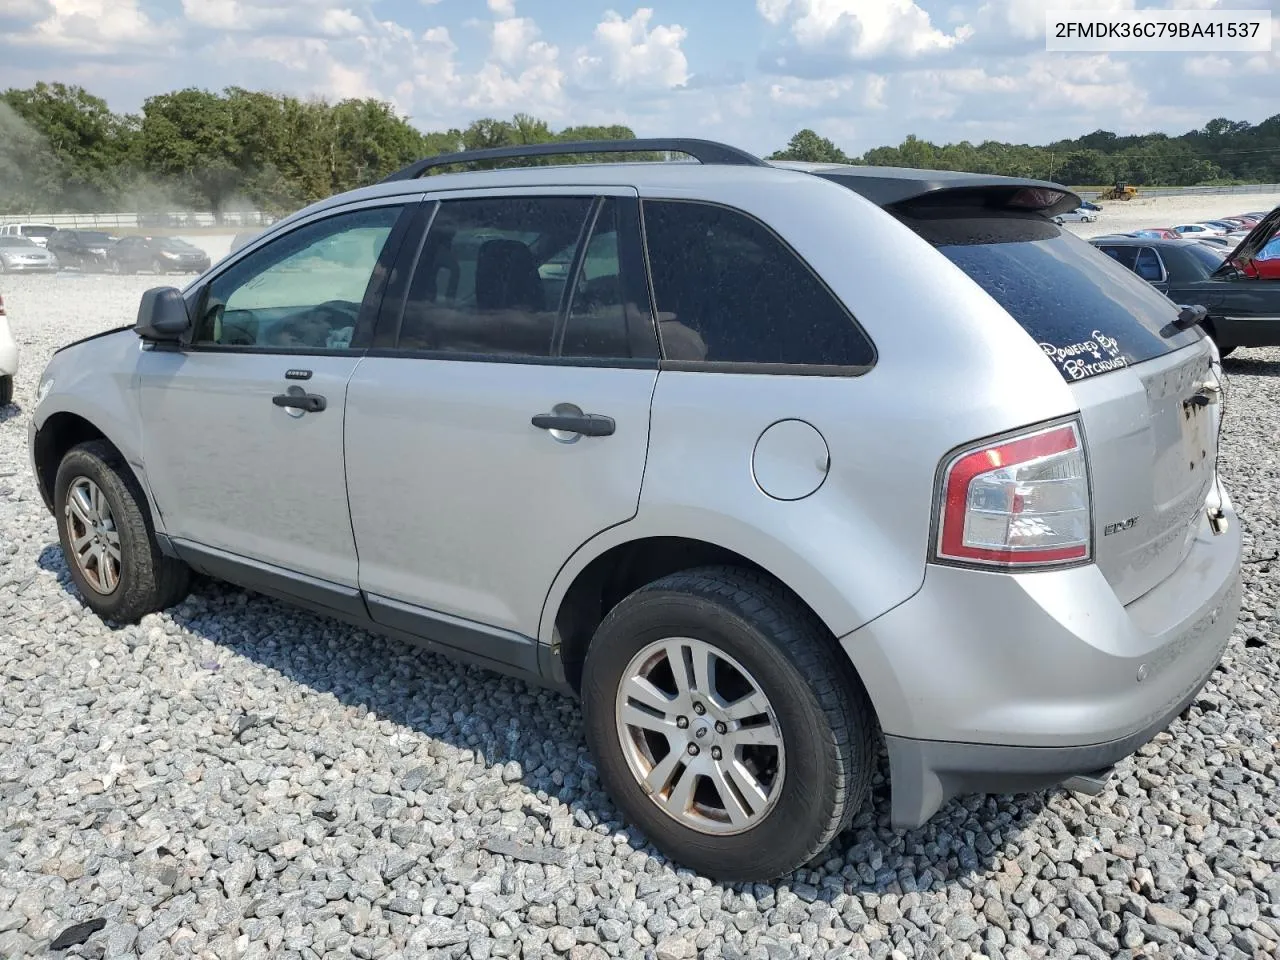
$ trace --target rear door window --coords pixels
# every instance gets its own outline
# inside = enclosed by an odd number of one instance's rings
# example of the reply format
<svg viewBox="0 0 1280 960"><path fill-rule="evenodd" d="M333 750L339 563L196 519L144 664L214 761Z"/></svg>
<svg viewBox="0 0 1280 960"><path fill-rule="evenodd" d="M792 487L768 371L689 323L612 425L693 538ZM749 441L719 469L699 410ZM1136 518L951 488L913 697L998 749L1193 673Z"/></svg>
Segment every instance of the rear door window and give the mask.
<svg viewBox="0 0 1280 960"><path fill-rule="evenodd" d="M1046 219L1035 215L985 214L974 210L971 215L945 214L902 219L990 294L1039 344L1069 383L1155 358L1198 341L1203 335L1198 328L1179 330L1171 326L1179 311L1172 301L1117 262Z"/></svg>
<svg viewBox="0 0 1280 960"><path fill-rule="evenodd" d="M1152 282L1161 282L1165 275L1163 264L1157 252L1153 248L1146 247L1139 249L1135 264L1134 272L1145 281Z"/></svg>
<svg viewBox="0 0 1280 960"><path fill-rule="evenodd" d="M1135 266L1138 248L1131 246L1098 246L1101 251L1123 265L1128 269L1132 270Z"/></svg>

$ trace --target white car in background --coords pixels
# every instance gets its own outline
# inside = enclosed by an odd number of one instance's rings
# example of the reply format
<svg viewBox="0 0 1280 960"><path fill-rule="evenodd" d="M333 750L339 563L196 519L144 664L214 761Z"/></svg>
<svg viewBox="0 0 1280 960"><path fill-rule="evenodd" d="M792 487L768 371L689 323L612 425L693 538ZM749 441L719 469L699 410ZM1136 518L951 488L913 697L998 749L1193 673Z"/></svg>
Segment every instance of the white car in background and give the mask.
<svg viewBox="0 0 1280 960"><path fill-rule="evenodd" d="M43 249L46 245L49 238L57 232L58 228L50 224L31 222L19 222L17 223L10 223L0 226L0 236L15 236L27 238Z"/></svg>
<svg viewBox="0 0 1280 960"><path fill-rule="evenodd" d="M1202 222L1176 225L1171 228L1183 238L1194 239L1209 236L1223 236L1228 232L1219 226L1210 223Z"/></svg>
<svg viewBox="0 0 1280 960"><path fill-rule="evenodd" d="M18 365L18 349L9 325L3 301L3 295L0 293L0 407L5 407L13 401L14 381Z"/></svg>

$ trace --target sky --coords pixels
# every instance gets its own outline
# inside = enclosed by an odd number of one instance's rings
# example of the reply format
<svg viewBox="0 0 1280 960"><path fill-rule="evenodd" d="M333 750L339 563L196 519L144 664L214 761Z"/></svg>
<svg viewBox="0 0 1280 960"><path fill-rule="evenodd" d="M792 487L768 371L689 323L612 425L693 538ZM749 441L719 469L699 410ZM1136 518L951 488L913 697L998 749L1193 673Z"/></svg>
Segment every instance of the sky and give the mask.
<svg viewBox="0 0 1280 960"><path fill-rule="evenodd" d="M780 148L798 130L810 126L853 155L915 135L936 142L998 140L1041 143L1103 130L1182 133L1218 116L1256 122L1280 111L1280 0L814 0L649 0L639 5L612 0L0 0L0 88L50 81L81 84L120 111L137 111L147 96L187 86L221 89L231 85L333 99L371 96L390 101L418 127L430 131L465 125L475 118L530 113L553 125L623 123L642 136L703 136L764 153ZM1044 51L1044 13L1047 8L1101 10L1172 8L1271 9L1274 15L1271 54L1051 54Z"/></svg>

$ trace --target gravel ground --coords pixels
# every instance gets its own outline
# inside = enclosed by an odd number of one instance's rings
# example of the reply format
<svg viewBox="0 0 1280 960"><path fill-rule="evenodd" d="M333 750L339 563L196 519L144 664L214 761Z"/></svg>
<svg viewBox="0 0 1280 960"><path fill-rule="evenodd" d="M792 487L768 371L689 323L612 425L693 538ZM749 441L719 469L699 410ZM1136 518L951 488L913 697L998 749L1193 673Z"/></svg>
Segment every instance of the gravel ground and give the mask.
<svg viewBox="0 0 1280 960"><path fill-rule="evenodd" d="M128 319L150 278L5 278L4 293L23 352L17 403L0 416L0 958L47 955L53 939L84 941L59 956L353 957L749 957L999 958L1254 957L1273 954L1280 942L1280 770L1276 757L1280 507L1280 351L1244 351L1230 362L1230 414L1223 466L1244 516L1247 551L1245 613L1220 670L1189 712L1130 761L1096 799L1065 794L966 799L949 805L926 827L900 836L887 828L887 787L878 779L873 802L818 866L773 885L721 886L674 867L627 829L600 790L572 701L389 642L239 590L203 581L179 609L112 631L78 603L26 460L26 413L39 371L55 346Z"/></svg>

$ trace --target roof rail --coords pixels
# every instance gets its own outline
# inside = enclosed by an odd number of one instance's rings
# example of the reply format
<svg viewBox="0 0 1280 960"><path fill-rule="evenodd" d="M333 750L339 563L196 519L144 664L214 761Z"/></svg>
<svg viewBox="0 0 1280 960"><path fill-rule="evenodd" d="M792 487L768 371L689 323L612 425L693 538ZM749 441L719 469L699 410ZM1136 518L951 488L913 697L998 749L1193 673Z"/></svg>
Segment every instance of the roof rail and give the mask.
<svg viewBox="0 0 1280 960"><path fill-rule="evenodd" d="M640 139L557 142L470 150L434 156L417 161L384 178L382 183L419 178L435 167L480 161L603 153L676 152L685 154L704 164L756 166L769 166L764 160L737 148L713 141L685 138L652 138Z"/></svg>

